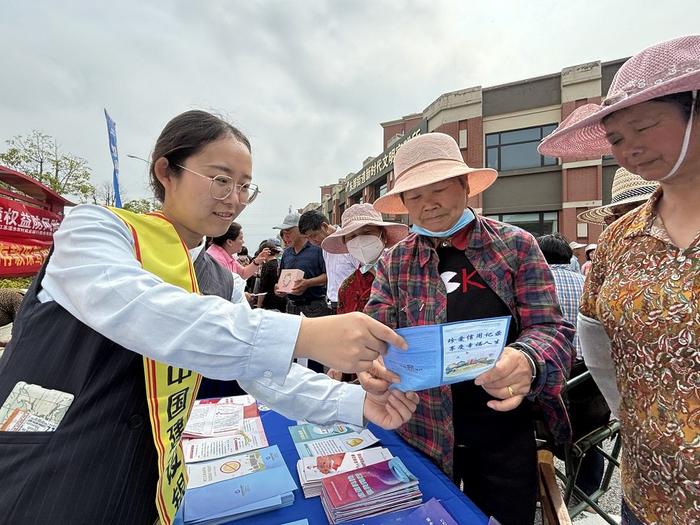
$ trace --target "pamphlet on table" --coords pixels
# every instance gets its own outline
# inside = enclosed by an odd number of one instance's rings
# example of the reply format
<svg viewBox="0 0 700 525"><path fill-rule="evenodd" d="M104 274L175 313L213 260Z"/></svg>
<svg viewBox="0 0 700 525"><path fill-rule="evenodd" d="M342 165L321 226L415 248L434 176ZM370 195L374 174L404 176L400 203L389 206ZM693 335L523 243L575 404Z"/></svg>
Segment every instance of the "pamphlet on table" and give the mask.
<svg viewBox="0 0 700 525"><path fill-rule="evenodd" d="M309 424L291 426L289 430L300 457L306 457L319 456L360 450L376 444L379 440L367 429L357 431L352 427L345 425L320 426Z"/></svg>
<svg viewBox="0 0 700 525"><path fill-rule="evenodd" d="M304 494L306 498L315 497L321 494L321 483L323 479L339 473L351 471L365 466L375 464L392 458L393 456L387 448L375 447L355 452L346 452L322 456L306 457L299 460L297 464L297 469Z"/></svg>
<svg viewBox="0 0 700 525"><path fill-rule="evenodd" d="M195 486L188 485L184 500L184 521L189 524L212 525L225 522L292 504L294 500L293 492L297 487L276 445L251 454L230 457L221 462L216 462L216 467L223 476L215 483L208 476L212 475L214 468L201 468L200 464L188 465L188 472L195 468L196 475ZM229 476L244 468L246 473L239 476ZM208 483L198 484L207 479Z"/></svg>
<svg viewBox="0 0 700 525"><path fill-rule="evenodd" d="M425 325L403 328L395 330L408 342L408 350L404 351L390 345L384 359L385 367L400 376L401 382L391 386L404 391L416 391L473 379L493 367L504 348L510 321L510 316L432 325Z"/></svg>
<svg viewBox="0 0 700 525"><path fill-rule="evenodd" d="M337 474L322 480L321 502L329 522L333 524L417 506L421 504L422 496L417 479L405 466L399 457L394 458L348 472Z"/></svg>

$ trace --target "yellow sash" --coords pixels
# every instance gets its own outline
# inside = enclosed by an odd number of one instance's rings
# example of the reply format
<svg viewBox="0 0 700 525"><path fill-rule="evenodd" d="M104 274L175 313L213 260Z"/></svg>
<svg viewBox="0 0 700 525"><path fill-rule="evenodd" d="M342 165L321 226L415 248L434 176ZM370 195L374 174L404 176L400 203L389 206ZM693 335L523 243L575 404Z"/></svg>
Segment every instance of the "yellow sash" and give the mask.
<svg viewBox="0 0 700 525"><path fill-rule="evenodd" d="M161 524L170 525L183 499L187 482L181 443L181 437L192 408L202 376L192 371L168 365L143 357L147 399L152 432L158 456L159 477L156 495L156 502ZM193 265L187 248L169 221L160 213L144 215L130 212L122 209L110 208L129 228L133 236L136 256L143 268L171 284L193 293L199 293Z"/></svg>

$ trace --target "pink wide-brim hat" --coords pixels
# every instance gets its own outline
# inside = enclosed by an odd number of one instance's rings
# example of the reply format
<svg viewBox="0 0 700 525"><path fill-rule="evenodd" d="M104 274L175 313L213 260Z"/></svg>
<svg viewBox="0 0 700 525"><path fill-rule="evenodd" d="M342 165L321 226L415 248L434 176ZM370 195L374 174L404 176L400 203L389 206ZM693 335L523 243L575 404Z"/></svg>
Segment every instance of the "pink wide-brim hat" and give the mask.
<svg viewBox="0 0 700 525"><path fill-rule="evenodd" d="M404 214L409 213L401 199L401 193L459 176L468 175L469 189L468 196L474 196L483 191L493 184L497 177L497 172L489 168L471 168L464 161L458 145L452 136L441 133L430 133L414 137L403 144L397 151L394 158L395 183L392 189L374 202L374 206L378 211L388 214Z"/></svg>
<svg viewBox="0 0 700 525"><path fill-rule="evenodd" d="M374 208L372 204L365 203L352 205L343 212L341 219L341 228L338 228L335 232L324 239L321 244L322 249L330 253L339 254L349 252L343 237L367 225L380 227L384 230L386 238L385 243L386 247L390 248L405 238L408 234L408 227L403 224L388 222L383 221L381 213Z"/></svg>
<svg viewBox="0 0 700 525"><path fill-rule="evenodd" d="M594 157L611 154L611 149L601 120L616 111L666 95L691 91L700 89L700 35L691 35L656 44L642 51L625 62L615 75L606 97L601 104L587 104L578 108L562 122L555 130L540 143L538 150L541 154L554 157Z"/></svg>

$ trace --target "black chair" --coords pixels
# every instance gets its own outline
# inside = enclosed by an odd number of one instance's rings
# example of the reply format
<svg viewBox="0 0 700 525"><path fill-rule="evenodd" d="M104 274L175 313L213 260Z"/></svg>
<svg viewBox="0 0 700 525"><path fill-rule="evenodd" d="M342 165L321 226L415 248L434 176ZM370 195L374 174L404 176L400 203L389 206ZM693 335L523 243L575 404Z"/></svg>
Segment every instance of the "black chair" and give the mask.
<svg viewBox="0 0 700 525"><path fill-rule="evenodd" d="M618 523L599 506L598 502L610 487L614 469L619 467L619 454L622 446L619 433L620 425L617 420L604 418L595 428L579 436L574 428L574 440L565 446L555 446L545 433L538 431L538 444L540 448L550 450L560 459L564 461L565 467L564 471L555 467L556 476L563 482L563 500L568 507L570 516L574 518L590 507L607 522L613 525ZM583 396L584 405L593 406L605 402L587 370L575 376L566 383L563 394L571 416L577 408L576 403L577 394L585 389L587 394ZM582 463L586 454L596 450L604 459L606 464L603 471L603 476L599 488L589 495L579 488L577 482ZM607 440L612 440L612 448L610 453L606 452L603 446ZM572 505L574 495L577 501ZM600 397L596 398L595 390Z"/></svg>

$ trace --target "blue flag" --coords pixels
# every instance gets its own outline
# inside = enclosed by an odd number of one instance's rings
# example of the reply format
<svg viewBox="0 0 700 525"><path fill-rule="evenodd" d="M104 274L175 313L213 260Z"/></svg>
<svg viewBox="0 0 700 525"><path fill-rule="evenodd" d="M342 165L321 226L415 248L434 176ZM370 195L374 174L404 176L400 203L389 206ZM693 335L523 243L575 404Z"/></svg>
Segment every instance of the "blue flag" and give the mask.
<svg viewBox="0 0 700 525"><path fill-rule="evenodd" d="M115 197L115 206L120 209L122 206L119 188L119 165L117 145L116 126L115 122L111 118L105 108L104 110L105 116L107 124L109 141L110 152L114 167L113 176L113 186Z"/></svg>

